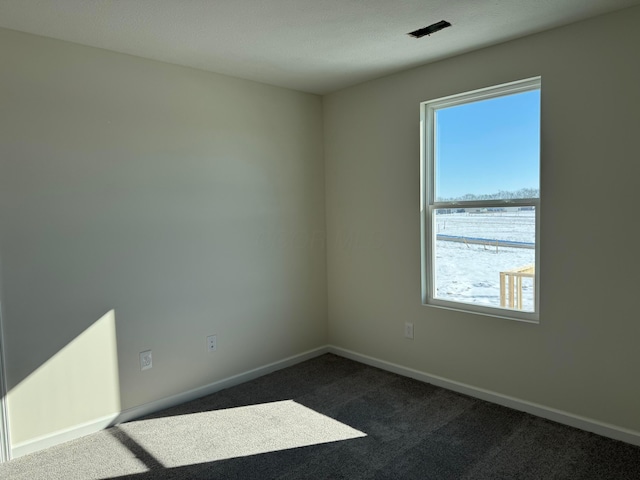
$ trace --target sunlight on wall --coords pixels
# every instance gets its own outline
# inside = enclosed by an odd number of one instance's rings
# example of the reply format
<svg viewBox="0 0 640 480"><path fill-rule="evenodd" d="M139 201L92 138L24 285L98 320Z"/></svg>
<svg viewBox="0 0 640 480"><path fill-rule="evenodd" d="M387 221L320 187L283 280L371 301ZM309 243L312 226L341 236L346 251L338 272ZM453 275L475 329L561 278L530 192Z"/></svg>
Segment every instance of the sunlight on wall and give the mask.
<svg viewBox="0 0 640 480"><path fill-rule="evenodd" d="M138 458L147 464L148 469L177 467L265 453L357 438L366 437L366 434L291 400L261 404L132 422L116 427L139 447L135 453Z"/></svg>
<svg viewBox="0 0 640 480"><path fill-rule="evenodd" d="M22 442L44 436L120 412L120 399L115 318L114 309L103 316L10 391L7 396L9 410L11 414L10 433L14 449Z"/></svg>

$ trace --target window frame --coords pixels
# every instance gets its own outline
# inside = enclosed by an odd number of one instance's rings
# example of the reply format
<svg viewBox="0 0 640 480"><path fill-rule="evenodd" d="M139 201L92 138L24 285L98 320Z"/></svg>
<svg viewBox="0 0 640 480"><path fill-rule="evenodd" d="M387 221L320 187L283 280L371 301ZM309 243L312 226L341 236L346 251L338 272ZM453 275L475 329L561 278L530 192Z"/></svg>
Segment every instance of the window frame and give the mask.
<svg viewBox="0 0 640 480"><path fill-rule="evenodd" d="M432 100L421 102L420 135L420 158L421 258L421 285L422 305L533 323L539 323L540 287L540 194L538 198L490 200L457 201L435 202L436 167L435 162L435 112L440 109L530 91L541 90L541 78L540 76L448 96ZM450 208L485 208L524 207L533 206L535 210L535 266L534 289L534 312L529 312L501 307L479 305L443 299L435 297L435 210ZM540 155L539 168L539 179L542 160Z"/></svg>

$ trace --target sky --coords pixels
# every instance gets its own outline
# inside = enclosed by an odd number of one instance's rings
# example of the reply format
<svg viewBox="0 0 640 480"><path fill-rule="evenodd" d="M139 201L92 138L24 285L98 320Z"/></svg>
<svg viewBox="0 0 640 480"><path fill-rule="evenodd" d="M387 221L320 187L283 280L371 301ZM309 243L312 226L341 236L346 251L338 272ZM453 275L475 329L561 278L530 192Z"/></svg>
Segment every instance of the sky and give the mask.
<svg viewBox="0 0 640 480"><path fill-rule="evenodd" d="M539 188L539 170L540 90L534 90L437 110L436 117L436 198L441 199L460 197L466 194L491 194L500 191L514 191L523 188Z"/></svg>

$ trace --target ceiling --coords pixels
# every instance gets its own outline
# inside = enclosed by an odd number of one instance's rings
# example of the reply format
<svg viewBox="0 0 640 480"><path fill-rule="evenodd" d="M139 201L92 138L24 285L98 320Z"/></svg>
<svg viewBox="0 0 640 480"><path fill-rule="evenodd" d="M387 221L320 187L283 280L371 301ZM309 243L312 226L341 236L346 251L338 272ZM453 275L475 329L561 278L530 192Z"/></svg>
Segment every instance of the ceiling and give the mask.
<svg viewBox="0 0 640 480"><path fill-rule="evenodd" d="M408 68L612 11L640 4L640 0L0 0L0 26L11 29L267 83L313 93L322 94ZM415 39L405 34L441 20L448 20L453 26L431 36Z"/></svg>

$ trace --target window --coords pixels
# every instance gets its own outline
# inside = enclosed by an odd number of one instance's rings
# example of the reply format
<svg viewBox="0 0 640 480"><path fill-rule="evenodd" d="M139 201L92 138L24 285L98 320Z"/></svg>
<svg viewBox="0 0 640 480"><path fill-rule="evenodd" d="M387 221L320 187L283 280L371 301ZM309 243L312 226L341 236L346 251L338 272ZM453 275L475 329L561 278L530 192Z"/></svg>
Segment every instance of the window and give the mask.
<svg viewBox="0 0 640 480"><path fill-rule="evenodd" d="M540 77L424 102L421 106L422 299L424 304L534 322L539 320L539 300L540 150Z"/></svg>

